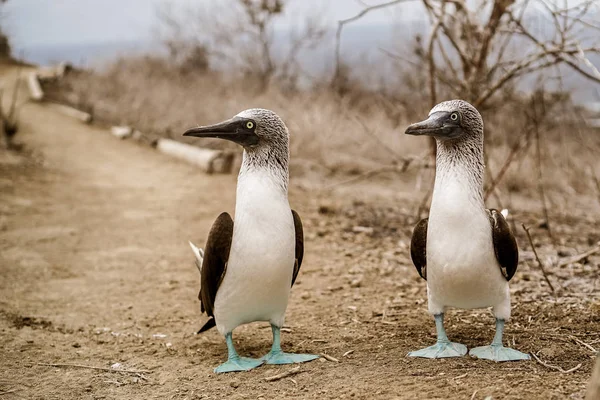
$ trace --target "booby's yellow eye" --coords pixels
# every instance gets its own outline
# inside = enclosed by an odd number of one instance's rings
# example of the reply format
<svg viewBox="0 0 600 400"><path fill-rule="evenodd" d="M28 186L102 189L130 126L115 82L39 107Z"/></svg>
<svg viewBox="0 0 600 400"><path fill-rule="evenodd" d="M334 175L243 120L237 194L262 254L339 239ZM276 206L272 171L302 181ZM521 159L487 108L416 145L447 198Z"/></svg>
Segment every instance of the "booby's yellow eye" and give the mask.
<svg viewBox="0 0 600 400"><path fill-rule="evenodd" d="M454 121L458 120L458 115L457 113L453 113L450 115L450 119L453 121Z"/></svg>
<svg viewBox="0 0 600 400"><path fill-rule="evenodd" d="M252 121L248 121L246 124L247 129L253 129L254 127L254 123Z"/></svg>

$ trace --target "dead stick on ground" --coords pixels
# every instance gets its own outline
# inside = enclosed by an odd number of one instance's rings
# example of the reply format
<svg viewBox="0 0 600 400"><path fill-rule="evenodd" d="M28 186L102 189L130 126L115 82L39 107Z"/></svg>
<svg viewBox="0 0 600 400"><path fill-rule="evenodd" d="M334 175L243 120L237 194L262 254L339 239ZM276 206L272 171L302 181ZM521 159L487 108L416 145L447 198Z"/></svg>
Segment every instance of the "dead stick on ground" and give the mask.
<svg viewBox="0 0 600 400"><path fill-rule="evenodd" d="M571 339L577 343L587 348L593 352L596 353L599 351L594 348L594 347L587 343L586 343L574 336L570 336Z"/></svg>
<svg viewBox="0 0 600 400"><path fill-rule="evenodd" d="M36 363L35 365L55 367L68 367L81 368L99 370L113 372L118 372L138 374L145 373L150 373L153 371L147 370L139 370L119 369L104 367L98 367L79 364L60 364L40 363Z"/></svg>
<svg viewBox="0 0 600 400"><path fill-rule="evenodd" d="M300 366L294 368L279 374L270 377L266 377L264 381L270 382L279 380L300 373Z"/></svg>
<svg viewBox="0 0 600 400"><path fill-rule="evenodd" d="M522 226L526 233L530 244L534 253L537 262L542 272L544 277L552 292L555 293L555 289L551 282L550 281L547 274L545 270L545 268L538 255L535 247L532 240L529 230L525 225L526 224L522 224Z"/></svg>
<svg viewBox="0 0 600 400"><path fill-rule="evenodd" d="M340 361L336 358L331 356L324 353L321 353L320 355L327 360L333 362L338 362Z"/></svg>
<svg viewBox="0 0 600 400"><path fill-rule="evenodd" d="M3 395L13 393L19 390L20 389L11 389L11 390L0 392L0 395Z"/></svg>
<svg viewBox="0 0 600 400"><path fill-rule="evenodd" d="M565 370L561 367L548 364L539 359L534 353L530 354L535 358L537 362L546 367L551 369L556 370L562 373L570 373L575 371L579 369L582 365L581 363L571 369Z"/></svg>
<svg viewBox="0 0 600 400"><path fill-rule="evenodd" d="M570 264L578 262L600 251L600 245L599 245L581 254L570 257L567 257L561 260L557 263L557 266L560 267Z"/></svg>

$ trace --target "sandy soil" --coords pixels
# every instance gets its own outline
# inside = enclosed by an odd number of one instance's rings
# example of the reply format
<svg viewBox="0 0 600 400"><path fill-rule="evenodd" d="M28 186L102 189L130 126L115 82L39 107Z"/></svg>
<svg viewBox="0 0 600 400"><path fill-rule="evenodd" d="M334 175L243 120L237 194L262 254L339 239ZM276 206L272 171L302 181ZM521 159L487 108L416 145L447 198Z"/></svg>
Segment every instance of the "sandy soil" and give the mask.
<svg viewBox="0 0 600 400"><path fill-rule="evenodd" d="M412 200L399 188L396 196L382 196L373 183L350 191L323 192L292 178L291 202L305 221L306 257L288 309L283 346L290 351L326 353L340 362L322 359L301 365L299 374L270 383L264 379L296 366L264 366L246 373L215 375L211 370L226 358L225 343L216 331L194 335L204 320L196 298L200 283L187 242L188 238L202 244L213 220L222 210L233 211L236 176L205 176L194 167L166 157L133 142L120 142L102 129L82 125L43 105L29 104L22 109L23 127L18 139L26 146L21 153L0 152L0 393L3 399L223 399L316 399L351 398L448 399L548 399L583 398L595 355L586 345L600 348L600 305L597 277L600 258L596 255L561 268L550 268L550 279L559 291L553 296L528 251L523 251L522 263L512 285L514 318L507 326L506 339L521 351L536 353L546 363L574 372L562 373L535 362L497 363L467 358L447 360L407 359L406 352L434 343L434 324L426 312L425 285L411 265L407 250L417 199ZM470 347L489 343L493 335L493 319L487 310L448 312L447 329L451 338ZM566 255L582 252L598 241L598 217L556 217L554 228ZM267 323L258 323L239 328L234 335L240 353L258 357L269 350L271 339ZM523 222L532 226L542 254L549 253L545 231L535 228L536 216L514 213L516 226ZM76 364L107 368L119 362L120 367L146 372L124 373L73 367L52 367L43 364ZM519 234L520 249L529 249L523 235Z"/></svg>

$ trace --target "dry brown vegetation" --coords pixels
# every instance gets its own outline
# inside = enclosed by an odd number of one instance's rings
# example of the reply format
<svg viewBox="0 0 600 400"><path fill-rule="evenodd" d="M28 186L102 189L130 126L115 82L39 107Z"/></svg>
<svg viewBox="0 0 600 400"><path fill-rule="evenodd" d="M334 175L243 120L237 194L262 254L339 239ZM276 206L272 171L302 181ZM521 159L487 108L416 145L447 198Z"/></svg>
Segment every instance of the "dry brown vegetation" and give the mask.
<svg viewBox="0 0 600 400"><path fill-rule="evenodd" d="M403 166L406 159L414 160L402 180L414 179L417 175L426 181L421 190L427 188L432 170L422 168L430 163L425 155L428 146L425 141L405 136L402 131L410 121L426 116L428 104L411 104L409 109L396 99L404 96L399 94L393 97L358 87L341 95L325 86L306 90L288 91L272 83L265 91L257 91L251 80L230 78L214 71L184 72L167 60L150 57L121 59L102 72L74 72L56 86L46 85L51 97L68 102L94 114L95 120L106 123L131 125L145 132L182 140L181 133L190 126L209 123L229 117L246 108L261 107L273 109L283 117L291 131L292 160L298 174L316 169L320 176L338 172L359 175L380 172L389 178L396 176L393 165ZM485 111L488 170L488 185L495 181L495 190L506 206L512 205L512 196L537 199L539 176L536 154L539 145L543 183L553 207L566 211L575 203L582 207L599 207L594 175L600 175L595 159L600 147L600 139L594 130L585 126L582 110L572 104L568 94L547 92L541 89L526 96L514 95L511 101ZM226 146L237 149L228 143L207 140L191 142L205 146ZM404 98L411 97L408 90Z"/></svg>
<svg viewBox="0 0 600 400"><path fill-rule="evenodd" d="M600 31L593 19L598 11L591 0L573 4L486 0L470 6L444 0L426 0L422 2L433 24L428 39L416 35L410 62L397 65L398 84L375 88L357 78L356 70L370 77L378 74L377 65L349 65L339 53L343 29L373 10L398 5L402 0L369 7L338 25L333 79L313 77L310 85L298 86L303 71L297 59L302 50L313 47L327 32L317 18L310 17L305 25L295 28L283 57L274 56L275 41L271 29L288 4L279 0L238 1L236 7L162 9L162 33L170 54L167 59L151 56L118 60L101 72L77 72L50 89L59 101L66 101L94 113L95 120L132 125L145 132L176 138L188 127L226 118L248 107L272 108L284 118L292 134L292 159L297 173L312 170L328 175L337 172L373 175L404 173L407 179L430 180L432 171L422 171L422 167L432 163L424 157L426 142L403 135L405 125L426 115L433 103L459 96L479 106L486 123L488 184L496 202L513 207L513 195L535 198L560 211L572 208L573 201L582 207L598 207L596 152L600 149L598 134L584 124L585 111L574 105L567 91L547 89L548 75L540 75L534 92L518 91L520 78L563 65L591 82L600 81L598 72L585 55L600 51L595 42L581 42L577 38ZM235 146L210 140L193 142L205 146ZM553 78L560 82L565 70L556 69ZM221 16L211 24L211 11Z"/></svg>

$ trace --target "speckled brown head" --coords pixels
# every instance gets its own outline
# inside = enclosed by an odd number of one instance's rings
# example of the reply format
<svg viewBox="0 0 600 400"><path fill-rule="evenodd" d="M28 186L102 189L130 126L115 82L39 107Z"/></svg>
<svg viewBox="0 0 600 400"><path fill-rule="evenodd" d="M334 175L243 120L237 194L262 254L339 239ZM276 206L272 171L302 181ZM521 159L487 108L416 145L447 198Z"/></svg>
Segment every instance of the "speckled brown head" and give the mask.
<svg viewBox="0 0 600 400"><path fill-rule="evenodd" d="M452 140L479 138L483 136L483 121L481 116L477 109L467 102L463 100L450 100L438 104L431 110L427 119L421 122L410 125L404 133L412 135L425 135L432 136L441 141Z"/></svg>

